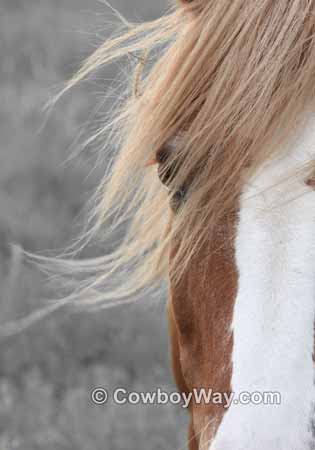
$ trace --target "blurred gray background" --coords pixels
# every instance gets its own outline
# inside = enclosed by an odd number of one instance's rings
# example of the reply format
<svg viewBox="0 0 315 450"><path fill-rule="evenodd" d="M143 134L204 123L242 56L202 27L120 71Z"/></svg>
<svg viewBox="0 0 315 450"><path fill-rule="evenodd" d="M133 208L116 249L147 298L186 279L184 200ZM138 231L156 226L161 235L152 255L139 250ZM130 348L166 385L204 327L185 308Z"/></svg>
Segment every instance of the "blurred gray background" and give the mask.
<svg viewBox="0 0 315 450"><path fill-rule="evenodd" d="M109 8L95 0L0 0L0 274L0 324L23 316L40 305L40 299L52 295L43 276L34 268L24 264L21 254L9 246L14 241L33 253L49 249L63 249L79 232L83 217L81 212L104 170L104 166L97 163L97 148L89 147L77 158L66 163L72 151L100 122L117 95L117 71L123 71L124 67L114 65L92 82L84 83L62 99L47 119L43 113L43 107L52 92L79 67L80 63L114 28L115 19ZM173 450L185 446L185 416L179 406L98 406L91 404L90 393L95 386L102 386L112 390L117 386L124 386L127 390L149 391L158 387L170 391L174 390L169 367L165 302L151 303L143 300L141 307L120 308L95 314L62 312L47 318L21 335L0 340L0 449L47 450L141 450ZM129 19L145 20L157 17L167 8L167 0L110 0L111 4ZM90 121L91 115L105 94L106 87L110 87L112 94Z"/></svg>

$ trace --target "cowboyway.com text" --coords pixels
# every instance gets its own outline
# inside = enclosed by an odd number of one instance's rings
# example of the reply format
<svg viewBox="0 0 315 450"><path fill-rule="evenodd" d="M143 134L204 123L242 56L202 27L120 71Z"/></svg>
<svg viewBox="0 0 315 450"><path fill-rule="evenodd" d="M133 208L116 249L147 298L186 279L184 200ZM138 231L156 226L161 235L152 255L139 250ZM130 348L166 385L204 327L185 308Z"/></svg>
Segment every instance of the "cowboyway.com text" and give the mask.
<svg viewBox="0 0 315 450"><path fill-rule="evenodd" d="M114 404L119 405L137 405L141 404L146 405L162 405L169 404L180 405L184 408L188 408L191 403L200 404L208 404L221 405L225 408L229 408L232 403L238 405L281 405L281 394L278 392L242 392L238 394L231 392L228 393L216 392L213 389L197 388L188 393L168 392L160 388L149 392L129 391L123 387L118 387L112 393L111 397ZM108 390L99 386L92 391L91 396L93 403L100 405L104 405L109 401L110 397Z"/></svg>

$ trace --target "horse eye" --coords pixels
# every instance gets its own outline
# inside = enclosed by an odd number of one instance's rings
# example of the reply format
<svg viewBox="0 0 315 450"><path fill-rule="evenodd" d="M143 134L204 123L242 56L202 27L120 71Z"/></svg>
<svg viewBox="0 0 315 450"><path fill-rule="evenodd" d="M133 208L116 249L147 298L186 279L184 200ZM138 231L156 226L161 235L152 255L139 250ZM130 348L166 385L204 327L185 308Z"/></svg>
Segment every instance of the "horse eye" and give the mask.
<svg viewBox="0 0 315 450"><path fill-rule="evenodd" d="M189 12L198 12L204 4L204 0L176 0L178 6Z"/></svg>
<svg viewBox="0 0 315 450"><path fill-rule="evenodd" d="M180 5L185 5L189 4L193 2L193 0L176 0L178 1Z"/></svg>

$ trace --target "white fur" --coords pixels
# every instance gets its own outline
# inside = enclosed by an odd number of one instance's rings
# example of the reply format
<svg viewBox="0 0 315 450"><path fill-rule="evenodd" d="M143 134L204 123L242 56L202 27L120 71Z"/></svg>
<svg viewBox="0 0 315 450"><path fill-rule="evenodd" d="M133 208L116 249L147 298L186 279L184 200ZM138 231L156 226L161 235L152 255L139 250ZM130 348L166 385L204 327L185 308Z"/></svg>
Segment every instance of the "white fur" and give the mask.
<svg viewBox="0 0 315 450"><path fill-rule="evenodd" d="M232 405L226 413L210 450L309 450L312 442L311 421L315 399L313 354L315 306L315 191L304 183L308 175L302 172L292 179L285 179L305 163L315 159L315 119L313 115L299 136L291 143L282 156L268 164L245 188L242 195L239 221L235 246L237 266L239 273L239 283L233 319L234 338L232 388L236 395L244 391L252 392L279 391L282 398L281 405Z"/></svg>

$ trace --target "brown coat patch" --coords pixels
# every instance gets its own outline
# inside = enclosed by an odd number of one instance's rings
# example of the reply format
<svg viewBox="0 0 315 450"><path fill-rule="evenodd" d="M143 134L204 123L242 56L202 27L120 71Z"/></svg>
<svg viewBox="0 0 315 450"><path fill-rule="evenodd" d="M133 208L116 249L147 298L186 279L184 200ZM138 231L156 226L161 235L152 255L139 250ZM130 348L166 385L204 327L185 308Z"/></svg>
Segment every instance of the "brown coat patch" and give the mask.
<svg viewBox="0 0 315 450"><path fill-rule="evenodd" d="M171 285L171 292L169 304L169 316L173 368L175 379L180 392L189 392L194 388L212 389L213 392L230 393L231 387L233 335L230 330L235 299L237 291L237 272L235 264L234 243L235 215L231 215L223 220L216 232L214 238L200 249L191 262L189 267L179 284L175 286ZM226 410L222 405L191 404L190 450L195 450L213 438ZM171 259L176 253L176 243L171 252Z"/></svg>

